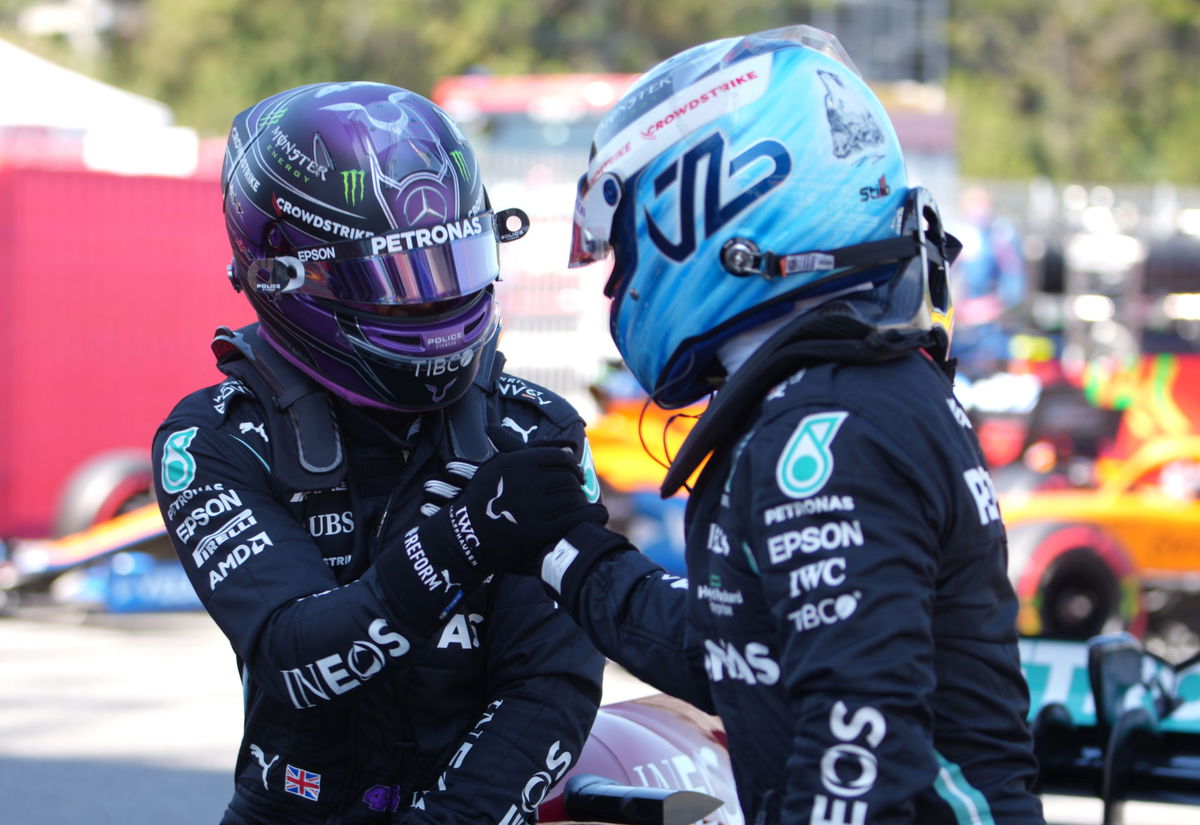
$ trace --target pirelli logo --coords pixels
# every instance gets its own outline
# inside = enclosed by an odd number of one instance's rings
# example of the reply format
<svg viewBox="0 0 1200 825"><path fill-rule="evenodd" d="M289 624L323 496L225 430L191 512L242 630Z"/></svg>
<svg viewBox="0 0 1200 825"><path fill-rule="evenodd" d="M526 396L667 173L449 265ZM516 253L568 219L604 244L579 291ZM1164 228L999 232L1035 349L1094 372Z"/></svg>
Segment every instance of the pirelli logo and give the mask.
<svg viewBox="0 0 1200 825"><path fill-rule="evenodd" d="M222 546L228 541L241 534L258 523L251 510L245 509L233 517L215 531L202 538L193 551L193 558L197 568L202 567L207 560Z"/></svg>

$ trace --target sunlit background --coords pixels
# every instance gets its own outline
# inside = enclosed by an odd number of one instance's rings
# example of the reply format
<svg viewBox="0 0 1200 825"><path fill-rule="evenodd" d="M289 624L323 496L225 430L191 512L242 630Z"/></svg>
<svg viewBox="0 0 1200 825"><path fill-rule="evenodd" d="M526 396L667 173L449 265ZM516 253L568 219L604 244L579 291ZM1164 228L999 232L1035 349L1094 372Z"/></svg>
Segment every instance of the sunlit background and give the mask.
<svg viewBox="0 0 1200 825"><path fill-rule="evenodd" d="M664 439L666 420L615 367L600 271L566 269L571 207L596 122L639 73L673 52L706 40L802 22L836 33L895 121L913 182L930 188L965 250L953 273L959 394L988 454L1010 533L1012 578L1022 600L1021 633L1082 638L1100 630L1134 629L1154 651L1178 662L1200 649L1200 153L1200 4L1193 0L738 0L342 0L0 0L0 548L0 613L30 603L20 584L29 569L68 571L37 595L90 612L196 608L153 510L143 512L152 431L181 395L220 380L207 345L216 326L250 323L251 309L230 287L217 175L232 114L281 89L316 81L363 79L399 84L433 98L463 124L478 150L493 205L523 208L533 219L528 237L503 249L500 297L509 370L563 393L584 412L609 506L619 527L672 571L682 572L682 498L658 498L662 469L641 446L638 429L657 455L677 448L686 420ZM1052 529L1066 514L1089 538L1083 553ZM57 541L124 512L115 530Z"/></svg>

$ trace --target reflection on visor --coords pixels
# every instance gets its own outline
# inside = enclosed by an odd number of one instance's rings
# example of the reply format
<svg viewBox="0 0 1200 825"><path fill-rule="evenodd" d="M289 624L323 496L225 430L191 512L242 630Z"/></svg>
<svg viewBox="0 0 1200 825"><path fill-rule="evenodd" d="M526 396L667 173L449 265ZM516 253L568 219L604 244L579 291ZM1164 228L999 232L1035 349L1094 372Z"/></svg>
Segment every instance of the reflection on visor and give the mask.
<svg viewBox="0 0 1200 825"><path fill-rule="evenodd" d="M515 239L526 232L529 220L521 212L522 226L516 230L496 232L496 218L490 212L445 224L396 231L355 241L307 247L296 251L296 255L256 260L250 265L249 280L256 292L271 294L301 293L335 301L386 305L431 303L477 293L497 278L499 273L498 241ZM520 210L507 210L502 214L507 218Z"/></svg>
<svg viewBox="0 0 1200 825"><path fill-rule="evenodd" d="M603 174L589 188L588 175L584 174L579 181L573 220L569 267L584 266L604 260L611 254L612 248L609 240L612 230L613 218L622 196L622 186L619 178L612 174Z"/></svg>

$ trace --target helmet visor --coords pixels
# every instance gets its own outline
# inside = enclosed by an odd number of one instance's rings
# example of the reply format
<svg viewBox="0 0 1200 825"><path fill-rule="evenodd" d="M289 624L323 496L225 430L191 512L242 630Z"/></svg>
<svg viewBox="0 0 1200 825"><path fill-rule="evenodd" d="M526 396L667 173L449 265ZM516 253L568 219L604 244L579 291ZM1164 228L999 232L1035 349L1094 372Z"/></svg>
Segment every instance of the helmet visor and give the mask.
<svg viewBox="0 0 1200 825"><path fill-rule="evenodd" d="M619 179L612 175L606 175L589 187L587 173L579 179L574 214L569 263L571 268L589 265L607 259L612 251L609 239L611 232L613 217L620 199L621 189Z"/></svg>
<svg viewBox="0 0 1200 825"><path fill-rule="evenodd" d="M499 242L525 233L499 232L495 214L490 212L435 226L405 229L352 241L301 248L294 255L254 260L246 273L250 288L262 293L289 294L298 293L339 302L379 305L428 304L478 293L499 276Z"/></svg>

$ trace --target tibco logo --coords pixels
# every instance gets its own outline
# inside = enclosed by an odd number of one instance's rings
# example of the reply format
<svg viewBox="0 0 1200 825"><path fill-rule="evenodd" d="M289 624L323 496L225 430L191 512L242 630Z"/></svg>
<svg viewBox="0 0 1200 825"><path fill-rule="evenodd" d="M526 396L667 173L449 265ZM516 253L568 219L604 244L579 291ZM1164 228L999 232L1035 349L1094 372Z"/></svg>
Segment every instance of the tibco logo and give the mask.
<svg viewBox="0 0 1200 825"><path fill-rule="evenodd" d="M444 357L430 358L414 361L414 377L435 377L451 372L455 372L467 366L472 362L474 355L472 351L469 350Z"/></svg>
<svg viewBox="0 0 1200 825"><path fill-rule="evenodd" d="M805 604L787 615L793 621L795 629L799 632L809 631L819 627L833 625L847 619L855 613L862 595L860 590L853 593L844 593L837 596L822 599L814 604Z"/></svg>

